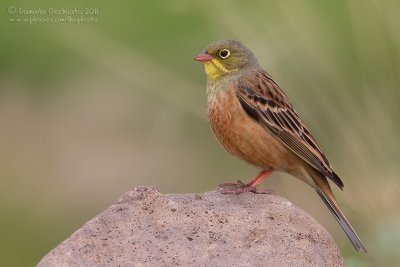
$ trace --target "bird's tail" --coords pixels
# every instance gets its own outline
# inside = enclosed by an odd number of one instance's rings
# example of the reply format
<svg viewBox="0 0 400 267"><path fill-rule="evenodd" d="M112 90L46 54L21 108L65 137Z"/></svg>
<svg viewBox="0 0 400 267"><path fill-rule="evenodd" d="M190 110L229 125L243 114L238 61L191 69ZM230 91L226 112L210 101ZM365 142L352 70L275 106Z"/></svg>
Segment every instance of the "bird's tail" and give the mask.
<svg viewBox="0 0 400 267"><path fill-rule="evenodd" d="M316 186L315 189L318 194L324 202L344 231L357 251L363 250L366 254L367 251L355 231L350 224L340 209L337 204L334 196L331 190L327 180L325 176L318 174L314 173L312 176Z"/></svg>

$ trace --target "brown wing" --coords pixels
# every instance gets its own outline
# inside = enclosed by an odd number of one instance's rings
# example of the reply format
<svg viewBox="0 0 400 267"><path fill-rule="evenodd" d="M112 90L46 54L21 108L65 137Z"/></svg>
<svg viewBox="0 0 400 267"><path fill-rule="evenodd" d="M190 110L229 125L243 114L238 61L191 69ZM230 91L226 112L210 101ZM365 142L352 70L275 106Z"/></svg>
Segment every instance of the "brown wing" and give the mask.
<svg viewBox="0 0 400 267"><path fill-rule="evenodd" d="M337 175L333 172L327 159L311 134L293 108L288 98L274 80L265 71L259 71L242 78L238 85L237 96L243 108L249 116L261 123L270 133L311 166L322 174L332 179L338 187L343 188L343 183Z"/></svg>

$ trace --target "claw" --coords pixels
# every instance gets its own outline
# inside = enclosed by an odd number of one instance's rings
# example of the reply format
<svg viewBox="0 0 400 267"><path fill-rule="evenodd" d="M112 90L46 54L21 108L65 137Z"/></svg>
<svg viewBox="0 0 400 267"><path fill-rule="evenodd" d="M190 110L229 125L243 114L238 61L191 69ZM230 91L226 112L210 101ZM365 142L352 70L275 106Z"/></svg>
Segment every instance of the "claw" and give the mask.
<svg viewBox="0 0 400 267"><path fill-rule="evenodd" d="M253 178L250 182L246 184L244 183L240 180L237 181L237 183L229 182L223 183L219 185L219 189L220 189L222 194L239 194L247 192L252 192L258 194L270 194L274 192L271 190L258 189L257 187L266 177L272 173L273 169L271 167L270 169L261 171L258 175Z"/></svg>
<svg viewBox="0 0 400 267"><path fill-rule="evenodd" d="M245 186L245 185L241 180L237 180L237 182L236 183L232 182L226 182L219 185L219 188L232 187Z"/></svg>
<svg viewBox="0 0 400 267"><path fill-rule="evenodd" d="M271 194L273 190L268 190L260 189L254 186L247 184L242 183L239 179L238 183L224 183L219 186L220 189L222 194L239 194L247 192L251 192L257 194Z"/></svg>

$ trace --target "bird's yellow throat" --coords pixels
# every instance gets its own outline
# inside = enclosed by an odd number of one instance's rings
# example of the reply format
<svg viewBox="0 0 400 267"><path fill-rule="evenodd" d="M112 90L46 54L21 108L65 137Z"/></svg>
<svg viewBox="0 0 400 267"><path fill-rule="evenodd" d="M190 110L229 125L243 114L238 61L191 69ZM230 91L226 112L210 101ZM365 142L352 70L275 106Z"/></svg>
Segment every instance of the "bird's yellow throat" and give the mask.
<svg viewBox="0 0 400 267"><path fill-rule="evenodd" d="M220 76L229 72L219 61L219 60L214 58L210 61L204 62L204 65L205 71L207 75L210 80L214 80L220 77Z"/></svg>

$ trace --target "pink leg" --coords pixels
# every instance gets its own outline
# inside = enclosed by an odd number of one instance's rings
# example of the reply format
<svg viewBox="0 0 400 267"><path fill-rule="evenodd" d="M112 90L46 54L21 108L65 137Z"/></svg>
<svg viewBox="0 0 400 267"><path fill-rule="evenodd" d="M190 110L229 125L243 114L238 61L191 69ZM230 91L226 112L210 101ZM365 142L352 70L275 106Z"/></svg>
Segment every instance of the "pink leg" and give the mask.
<svg viewBox="0 0 400 267"><path fill-rule="evenodd" d="M269 193L268 191L260 189L255 188L262 183L274 170L273 168L269 168L268 170L263 170L259 173L246 184L245 184L239 180L238 181L237 183L224 183L220 185L221 190L222 189L221 193L224 194L238 194L246 192L251 192L255 193L264 194Z"/></svg>

